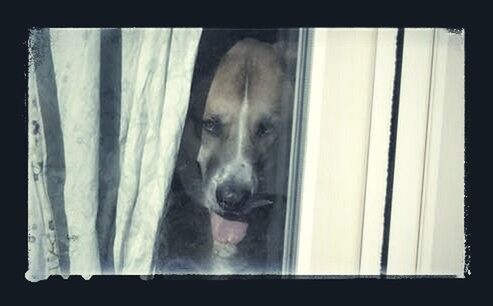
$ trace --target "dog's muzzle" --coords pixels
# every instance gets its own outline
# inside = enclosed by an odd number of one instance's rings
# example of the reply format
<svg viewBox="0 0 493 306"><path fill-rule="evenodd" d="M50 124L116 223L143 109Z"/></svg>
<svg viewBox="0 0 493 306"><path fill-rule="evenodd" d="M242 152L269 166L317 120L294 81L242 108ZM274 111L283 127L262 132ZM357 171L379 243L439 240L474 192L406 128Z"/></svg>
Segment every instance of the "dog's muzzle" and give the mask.
<svg viewBox="0 0 493 306"><path fill-rule="evenodd" d="M217 202L222 211L220 212L211 211L211 216L212 234L214 240L223 243L235 245L241 241L245 237L248 227L248 223L245 217L252 209L262 206L273 204L273 201L264 195L256 195L252 196L250 189L245 185L228 183L224 183L217 188L216 192Z"/></svg>
<svg viewBox="0 0 493 306"><path fill-rule="evenodd" d="M227 213L231 213L236 214L240 213L244 209L248 199L251 197L251 190L248 186L241 184L237 184L229 182L225 182L217 187L216 192L216 199L219 206Z"/></svg>

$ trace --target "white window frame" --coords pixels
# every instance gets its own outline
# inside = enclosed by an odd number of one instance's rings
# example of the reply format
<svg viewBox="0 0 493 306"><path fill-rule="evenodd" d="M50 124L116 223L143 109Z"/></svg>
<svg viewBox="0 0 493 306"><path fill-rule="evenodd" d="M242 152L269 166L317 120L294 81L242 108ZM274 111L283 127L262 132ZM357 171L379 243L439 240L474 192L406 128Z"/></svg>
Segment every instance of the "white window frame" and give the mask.
<svg viewBox="0 0 493 306"><path fill-rule="evenodd" d="M284 274L319 275L380 275L387 182L388 175L393 175L393 182L387 268L386 273L392 275L455 274L460 276L464 262L463 186L464 110L464 57L463 34L453 34L444 29L405 29L394 174L387 173L391 114L394 84L397 29L378 29L373 39L356 29L342 35L341 29L315 29L305 30L307 48L300 47L297 58L307 59L307 63L298 64L298 78L304 72L296 87L295 112L297 103L303 103L301 115L293 130L294 145L303 146L294 155L291 151L290 180L288 195L288 215L285 242L285 260L290 257L289 268L284 267ZM338 97L351 104L366 98L369 107L354 108L351 116L363 118L364 123L344 127L356 141L366 143L365 151L342 158L343 166L339 167L324 159L321 153L330 155L331 149L323 148L325 132L331 145L346 144L340 139L341 131L331 132L327 126L336 130L340 127L326 122L344 117L344 106L338 109L340 114L327 112L327 107L337 109ZM351 69L358 92L352 92L346 84L338 79L344 73L343 69ZM359 168L352 169L355 174L353 183L334 181L347 175L348 163L351 158ZM368 80L357 76L367 75L372 64L373 71L370 90L360 90ZM367 61L358 67L350 61L362 53L367 53ZM341 47L353 34L359 37L352 41L353 49ZM320 172L328 169L333 180L321 179ZM358 129L365 125L369 128L366 135ZM454 196L443 196L449 188ZM336 186L321 184L324 180ZM447 252L453 252L452 258L447 258ZM351 227L344 228L344 221ZM359 196L350 195L351 190ZM447 157L452 152L453 160ZM293 164L298 166L293 173Z"/></svg>
<svg viewBox="0 0 493 306"><path fill-rule="evenodd" d="M309 72L304 80L305 84L305 141L303 151L298 203L299 219L294 273L305 275L326 275L359 274L361 270L365 275L379 272L379 260L383 227L383 207L385 198L386 164L388 149L388 138L395 58L396 29L318 29L310 29ZM322 190L318 184L320 166L324 161L320 154L321 137L327 130L327 121L337 121L338 113L324 111L327 107L334 108L340 100L348 100L351 104L340 109L345 115L344 119L359 118L361 122L343 123L351 135L356 135L357 146L349 146L348 157L341 156L345 165L341 168L332 163L331 177L347 177L343 183L333 182L338 186L329 194L318 194ZM339 81L339 72L349 67L352 78ZM348 228L342 230L336 221L341 215L348 220ZM336 145L346 143L341 137L345 133L340 130L335 132ZM357 179L348 178L346 173L357 173ZM314 235L313 227L323 230L322 234ZM351 91L351 85L358 87L358 91ZM332 151L332 154L341 155L341 151ZM371 183L366 185L367 177L371 177ZM332 205L325 205L325 200L329 200ZM322 153L329 153L325 147ZM370 210L382 213L369 213ZM373 103L379 107L372 108ZM327 82L333 82L330 87Z"/></svg>
<svg viewBox="0 0 493 306"><path fill-rule="evenodd" d="M405 34L404 51L404 63L401 86L401 99L396 157L396 167L390 232L389 259L387 273L391 275L450 275L463 276L464 258L464 187L464 50L462 34L449 33L446 29L408 29Z"/></svg>

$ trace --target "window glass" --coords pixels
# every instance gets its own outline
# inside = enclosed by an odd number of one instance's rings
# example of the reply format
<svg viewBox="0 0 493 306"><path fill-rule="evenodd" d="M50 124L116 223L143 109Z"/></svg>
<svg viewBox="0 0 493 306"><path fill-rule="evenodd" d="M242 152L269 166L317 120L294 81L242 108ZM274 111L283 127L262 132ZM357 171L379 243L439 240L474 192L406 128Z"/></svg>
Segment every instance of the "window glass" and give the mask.
<svg viewBox="0 0 493 306"><path fill-rule="evenodd" d="M298 29L241 30L233 29L204 29L199 45L192 85L190 103L166 211L162 219L156 257L156 271L163 274L200 273L226 274L263 273L276 274L281 273L283 261L293 100L298 44Z"/></svg>

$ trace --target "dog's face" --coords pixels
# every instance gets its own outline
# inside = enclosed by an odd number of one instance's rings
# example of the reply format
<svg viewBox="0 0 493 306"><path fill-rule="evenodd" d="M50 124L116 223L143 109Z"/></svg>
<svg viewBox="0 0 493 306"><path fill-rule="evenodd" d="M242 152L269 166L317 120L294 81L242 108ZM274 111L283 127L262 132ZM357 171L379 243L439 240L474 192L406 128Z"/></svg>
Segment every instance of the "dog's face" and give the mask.
<svg viewBox="0 0 493 306"><path fill-rule="evenodd" d="M214 76L207 98L202 121L202 135L201 144L197 160L200 166L203 182L204 205L210 209L212 218L212 227L214 239L227 243L236 244L245 236L247 226L244 217L255 204L254 200L261 178L259 174L265 165L283 127L285 121L281 96L282 84L282 73L281 62L273 46L269 44L248 39L239 42L224 56Z"/></svg>

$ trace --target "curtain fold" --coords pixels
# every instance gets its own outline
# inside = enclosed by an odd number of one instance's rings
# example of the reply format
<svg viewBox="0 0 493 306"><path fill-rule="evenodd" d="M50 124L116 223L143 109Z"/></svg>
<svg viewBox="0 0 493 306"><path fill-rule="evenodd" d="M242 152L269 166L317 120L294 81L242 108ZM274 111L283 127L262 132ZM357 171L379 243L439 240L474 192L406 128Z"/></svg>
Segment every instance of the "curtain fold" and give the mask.
<svg viewBox="0 0 493 306"><path fill-rule="evenodd" d="M113 30L85 29L45 29L31 35L34 43L30 46L29 93L28 113L30 125L29 134L28 221L29 270L25 276L31 280L43 279L53 274L81 275L86 278L103 272L121 274L152 274L153 250L160 220L169 188L187 110L194 64L202 29L135 29Z"/></svg>
<svg viewBox="0 0 493 306"><path fill-rule="evenodd" d="M169 187L188 105L194 63L201 31L196 29L167 29L165 30L123 30L122 37L123 63L122 68L122 126L120 131L121 157L121 180L119 189L116 219L116 231L114 249L115 269L117 273L130 274L151 274L152 254L156 236L156 229L163 211L165 198Z"/></svg>
<svg viewBox="0 0 493 306"><path fill-rule="evenodd" d="M56 234L54 230L54 217L47 191L43 168L46 163L46 151L43 133L44 128L42 125L41 115L39 109L39 99L34 71L34 67L30 65L28 82L29 90L29 105L28 112L29 120L28 139L29 143L28 160L28 259L29 269L26 274L26 278L32 281L36 281L47 278L51 274L60 274L60 267L58 255L59 249L56 240Z"/></svg>
<svg viewBox="0 0 493 306"><path fill-rule="evenodd" d="M98 209L99 131L99 107L100 103L99 94L100 68L100 30L87 29L81 30L59 29L50 29L51 46L62 128L65 164L64 204L68 231L70 274L87 276L101 273L96 230L96 221Z"/></svg>

